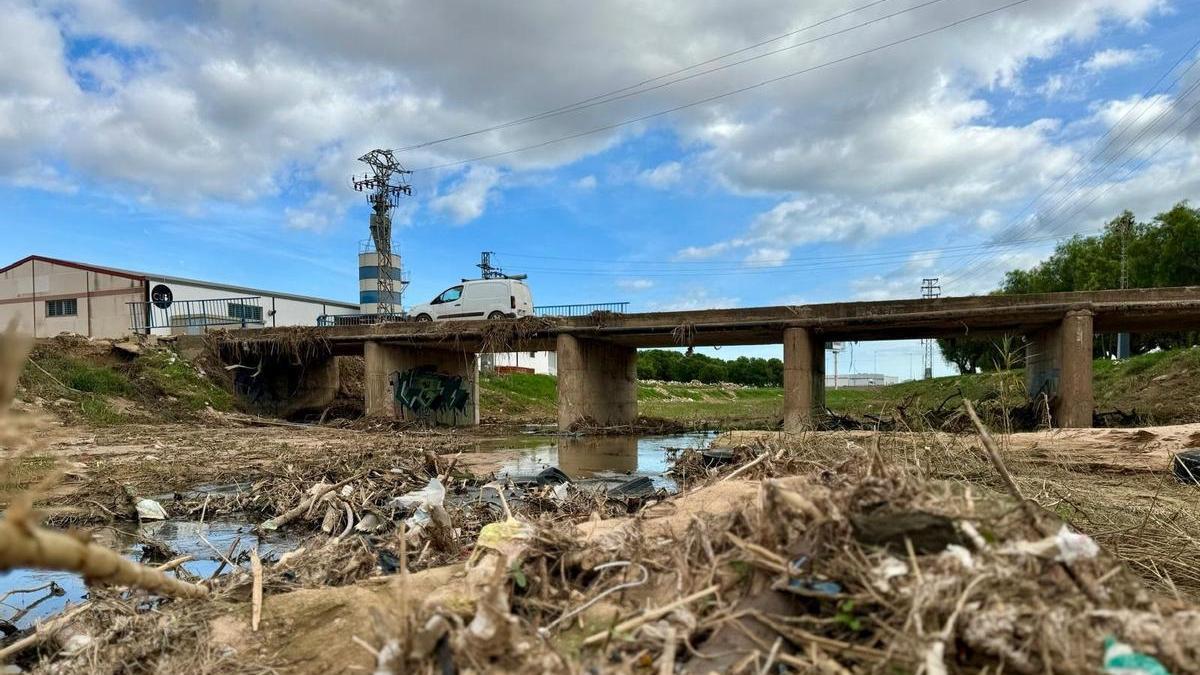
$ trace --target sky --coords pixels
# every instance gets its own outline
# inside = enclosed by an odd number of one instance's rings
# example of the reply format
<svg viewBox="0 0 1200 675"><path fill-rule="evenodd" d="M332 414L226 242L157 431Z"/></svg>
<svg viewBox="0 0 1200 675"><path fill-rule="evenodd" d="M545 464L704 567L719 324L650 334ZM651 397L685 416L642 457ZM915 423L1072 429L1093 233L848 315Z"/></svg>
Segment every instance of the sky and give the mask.
<svg viewBox="0 0 1200 675"><path fill-rule="evenodd" d="M945 296L994 290L1008 269L1036 265L1063 236L1096 231L1125 208L1144 219L1200 192L1200 49L1200 0L657 0L477 2L220 0L164 3L153 0L0 0L0 260L6 263L33 253L100 264L355 301L358 244L367 237L368 204L350 183L365 167L356 158L374 148L394 149L411 174L413 193L397 210L395 238L411 281L406 303L425 301L474 269L481 250L492 250L505 272L529 274L536 304L629 301L631 312L918 297L923 277L939 277ZM841 357L841 372L920 373L921 347L912 341L857 344ZM779 347L726 348L711 354L779 356Z"/></svg>

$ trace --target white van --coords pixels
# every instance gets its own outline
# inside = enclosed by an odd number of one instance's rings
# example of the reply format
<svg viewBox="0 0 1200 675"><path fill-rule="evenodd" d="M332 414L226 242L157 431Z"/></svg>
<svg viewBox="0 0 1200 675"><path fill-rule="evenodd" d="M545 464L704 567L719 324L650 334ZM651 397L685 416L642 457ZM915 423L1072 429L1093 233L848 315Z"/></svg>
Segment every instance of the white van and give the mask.
<svg viewBox="0 0 1200 675"><path fill-rule="evenodd" d="M447 289L428 303L415 305L408 312L416 321L493 319L514 318L533 315L532 296L528 287L522 280L511 278L465 280L460 284Z"/></svg>

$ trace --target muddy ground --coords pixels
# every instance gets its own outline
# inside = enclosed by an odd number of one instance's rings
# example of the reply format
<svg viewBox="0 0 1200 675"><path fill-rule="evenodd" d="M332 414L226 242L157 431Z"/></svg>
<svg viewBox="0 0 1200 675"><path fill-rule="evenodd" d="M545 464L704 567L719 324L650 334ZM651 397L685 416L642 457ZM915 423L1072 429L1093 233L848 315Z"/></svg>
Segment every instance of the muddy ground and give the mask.
<svg viewBox="0 0 1200 675"><path fill-rule="evenodd" d="M22 669L46 673L139 672L777 672L1096 672L1105 658L1108 637L1152 657L1176 672L1200 672L1200 487L1175 481L1169 470L1173 454L1200 443L1200 424L1130 429L1059 430L999 435L995 461L977 433L903 432L730 432L712 441L719 453L660 451L654 471L669 480L631 498L581 490L579 472L600 468L574 459L572 485L494 483L498 471L558 436L517 434L511 425L461 430L424 430L375 424L320 426L267 419L206 405L213 392L192 379L161 383L196 396L173 395L171 421L96 423L75 413L90 397L55 399L55 388L103 385L119 392L157 374L130 370L129 383L87 380L96 374L64 366L78 381L43 383L0 424L5 507L22 495L33 497L38 522L99 541L108 527L138 533L137 501L158 498L176 523L241 522L229 551L196 547L209 564L173 572L210 590L206 600L174 600L123 588L91 588L86 608L67 623L38 634L23 624L0 647L33 635L37 642L10 657ZM285 532L292 551L263 552L261 626L253 627L251 554L236 538ZM617 438L604 467L635 475L647 446ZM435 484L445 486L445 505L397 506L394 498ZM133 398L134 418L152 420L153 400Z"/></svg>

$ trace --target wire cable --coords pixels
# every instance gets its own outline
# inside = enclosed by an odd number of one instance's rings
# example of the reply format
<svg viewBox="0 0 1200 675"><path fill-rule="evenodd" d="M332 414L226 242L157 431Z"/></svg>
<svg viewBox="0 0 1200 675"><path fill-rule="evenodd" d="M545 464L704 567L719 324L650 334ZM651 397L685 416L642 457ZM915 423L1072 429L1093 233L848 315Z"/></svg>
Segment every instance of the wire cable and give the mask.
<svg viewBox="0 0 1200 675"><path fill-rule="evenodd" d="M498 124L394 149L393 152L405 152L511 127L575 110L584 105L616 95L625 93L696 68L706 65L762 47L884 3L891 0L875 0L871 2L778 36L767 39L731 52L726 53L626 86L576 101L562 106Z"/></svg>
<svg viewBox="0 0 1200 675"><path fill-rule="evenodd" d="M848 55L731 90L665 109L521 147L482 155L466 159L423 167L414 171L431 171L459 166L533 150L646 121L709 103L832 66L894 47L977 20L984 17L1027 3L1032 0L1017 0L931 29Z"/></svg>

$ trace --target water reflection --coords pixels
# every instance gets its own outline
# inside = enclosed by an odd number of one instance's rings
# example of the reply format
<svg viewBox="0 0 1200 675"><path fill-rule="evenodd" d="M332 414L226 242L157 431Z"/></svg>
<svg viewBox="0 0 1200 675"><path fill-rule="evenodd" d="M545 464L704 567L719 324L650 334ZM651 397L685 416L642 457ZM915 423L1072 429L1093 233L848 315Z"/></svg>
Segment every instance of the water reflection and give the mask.
<svg viewBox="0 0 1200 675"><path fill-rule="evenodd" d="M645 476L651 478L655 486L673 490L675 483L664 475L669 467L668 449L706 447L715 434L711 433L695 433L682 435L649 437L623 436L590 436L547 439L544 443L530 447L506 448L502 446L498 449L515 450L520 453L515 459L503 465L497 475L505 476L530 476L550 466L556 466L574 480L597 478Z"/></svg>

